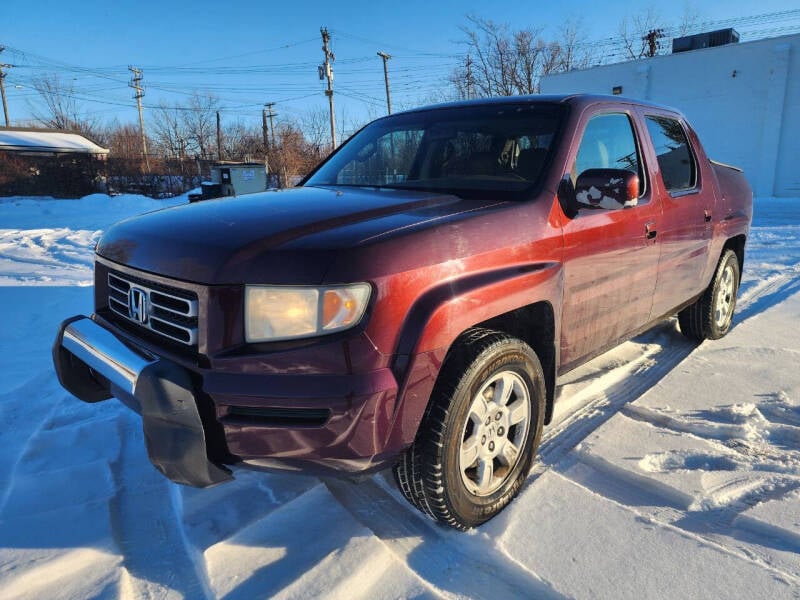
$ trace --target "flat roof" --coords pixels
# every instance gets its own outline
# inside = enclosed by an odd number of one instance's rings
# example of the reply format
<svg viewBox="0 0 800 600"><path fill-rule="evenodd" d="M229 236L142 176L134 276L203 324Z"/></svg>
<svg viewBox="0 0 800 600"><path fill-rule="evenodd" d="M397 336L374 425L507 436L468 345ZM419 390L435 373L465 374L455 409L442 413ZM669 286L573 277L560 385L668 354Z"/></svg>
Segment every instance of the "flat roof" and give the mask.
<svg viewBox="0 0 800 600"><path fill-rule="evenodd" d="M34 152L92 154L107 155L110 151L98 145L80 134L65 131L12 128L0 128L0 151Z"/></svg>

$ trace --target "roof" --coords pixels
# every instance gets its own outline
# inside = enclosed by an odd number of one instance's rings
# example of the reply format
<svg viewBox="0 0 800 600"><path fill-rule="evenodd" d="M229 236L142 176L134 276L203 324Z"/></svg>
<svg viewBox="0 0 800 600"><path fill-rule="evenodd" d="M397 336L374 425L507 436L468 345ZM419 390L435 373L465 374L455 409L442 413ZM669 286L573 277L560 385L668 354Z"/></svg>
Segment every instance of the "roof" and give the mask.
<svg viewBox="0 0 800 600"><path fill-rule="evenodd" d="M101 147L80 134L56 130L8 128L0 128L0 151L33 152L64 153L95 154L104 155L108 154L110 150Z"/></svg>
<svg viewBox="0 0 800 600"><path fill-rule="evenodd" d="M624 103L675 111L675 109L646 100L635 99L622 96L595 94L537 94L513 96L500 96L456 101L417 107L397 114L406 114L434 110L474 106L547 103L552 104L567 104L577 107L581 107L601 102ZM390 115L381 118L390 118Z"/></svg>

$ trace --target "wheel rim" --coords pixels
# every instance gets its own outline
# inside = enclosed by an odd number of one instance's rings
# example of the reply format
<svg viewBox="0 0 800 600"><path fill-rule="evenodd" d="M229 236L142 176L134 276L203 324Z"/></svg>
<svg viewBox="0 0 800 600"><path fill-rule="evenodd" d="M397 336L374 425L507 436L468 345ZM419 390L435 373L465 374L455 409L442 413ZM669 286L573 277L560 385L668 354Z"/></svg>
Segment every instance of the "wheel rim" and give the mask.
<svg viewBox="0 0 800 600"><path fill-rule="evenodd" d="M732 315L735 299L735 285L733 268L729 263L723 270L718 285L715 306L715 313L714 317L717 328L722 329L726 328L730 322Z"/></svg>
<svg viewBox="0 0 800 600"><path fill-rule="evenodd" d="M519 375L511 371L503 371L494 375L484 383L473 399L462 432L459 459L459 468L463 482L469 492L477 496L487 496L498 490L506 481L521 457L521 453L530 425L530 393L527 385Z"/></svg>

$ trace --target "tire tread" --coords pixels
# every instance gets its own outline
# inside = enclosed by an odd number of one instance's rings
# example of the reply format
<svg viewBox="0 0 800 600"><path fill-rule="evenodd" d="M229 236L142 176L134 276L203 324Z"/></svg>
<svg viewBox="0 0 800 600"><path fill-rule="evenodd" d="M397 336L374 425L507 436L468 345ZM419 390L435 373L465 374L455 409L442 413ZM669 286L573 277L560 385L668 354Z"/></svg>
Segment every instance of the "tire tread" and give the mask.
<svg viewBox="0 0 800 600"><path fill-rule="evenodd" d="M714 321L714 295L724 266L730 261L734 261L735 265L734 271L736 278L734 285L734 295L738 290L740 275L738 265L738 258L731 249L723 251L718 262L712 280L702 295L697 301L680 311L678 315L679 326L681 331L686 337L701 342L707 339L717 339L723 337L728 331L730 327L724 331L717 331Z"/></svg>
<svg viewBox="0 0 800 600"><path fill-rule="evenodd" d="M413 444L400 458L393 469L395 479L404 497L419 510L433 518L456 529L465 530L490 518L514 497L522 484L524 477L519 477L508 492L491 507L486 518L476 522L466 522L454 512L445 489L444 470L441 460L450 412L454 408L452 400L458 388L465 379L467 370L478 357L494 346L506 344L510 341L519 341L507 334L483 328L471 328L464 333L445 360ZM542 381L541 368L537 360L538 375Z"/></svg>

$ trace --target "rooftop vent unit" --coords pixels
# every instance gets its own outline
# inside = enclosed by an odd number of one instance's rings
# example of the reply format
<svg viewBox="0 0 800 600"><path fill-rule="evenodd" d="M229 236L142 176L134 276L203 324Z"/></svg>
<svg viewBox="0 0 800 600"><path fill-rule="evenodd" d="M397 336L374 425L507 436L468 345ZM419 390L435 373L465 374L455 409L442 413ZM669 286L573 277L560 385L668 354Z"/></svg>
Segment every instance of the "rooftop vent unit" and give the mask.
<svg viewBox="0 0 800 600"><path fill-rule="evenodd" d="M739 42L739 35L733 27L724 29L696 34L673 39L672 48L672 52L676 53L699 49L726 45Z"/></svg>

